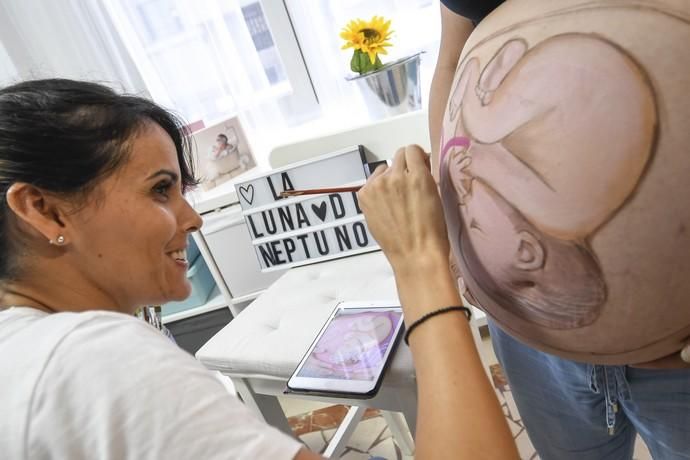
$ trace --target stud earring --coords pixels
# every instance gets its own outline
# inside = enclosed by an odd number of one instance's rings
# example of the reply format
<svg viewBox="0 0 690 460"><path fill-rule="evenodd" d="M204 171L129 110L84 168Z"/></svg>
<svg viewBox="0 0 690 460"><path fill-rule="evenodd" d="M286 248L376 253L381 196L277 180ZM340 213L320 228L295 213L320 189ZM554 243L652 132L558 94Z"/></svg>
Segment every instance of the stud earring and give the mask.
<svg viewBox="0 0 690 460"><path fill-rule="evenodd" d="M50 244L55 245L63 245L65 242L65 237L62 235L58 235L56 239L57 240L50 240Z"/></svg>

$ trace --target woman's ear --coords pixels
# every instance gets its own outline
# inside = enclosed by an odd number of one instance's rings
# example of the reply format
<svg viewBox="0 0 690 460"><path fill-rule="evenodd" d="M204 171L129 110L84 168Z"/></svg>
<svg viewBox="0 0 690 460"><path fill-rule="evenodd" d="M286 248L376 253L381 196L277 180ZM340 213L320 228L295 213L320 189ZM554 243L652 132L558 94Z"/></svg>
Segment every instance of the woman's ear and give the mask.
<svg viewBox="0 0 690 460"><path fill-rule="evenodd" d="M17 219L33 232L36 237L41 237L50 243L57 242L62 246L68 239L62 217L63 213L60 204L56 198L37 187L26 183L14 183L7 191L6 198L8 206L15 215Z"/></svg>
<svg viewBox="0 0 690 460"><path fill-rule="evenodd" d="M543 246L539 240L532 233L523 230L518 233L519 242L515 257L515 266L522 270L530 271L539 269L544 266L546 254Z"/></svg>

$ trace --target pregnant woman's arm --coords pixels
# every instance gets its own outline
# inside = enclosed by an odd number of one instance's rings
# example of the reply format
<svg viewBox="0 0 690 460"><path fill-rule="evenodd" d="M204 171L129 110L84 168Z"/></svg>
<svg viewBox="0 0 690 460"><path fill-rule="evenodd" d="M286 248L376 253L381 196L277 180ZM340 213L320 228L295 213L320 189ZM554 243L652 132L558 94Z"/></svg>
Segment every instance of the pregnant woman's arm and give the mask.
<svg viewBox="0 0 690 460"><path fill-rule="evenodd" d="M493 390L482 367L466 318L462 312L454 311L430 318L418 326L409 337L417 377L419 416L416 437L416 459L506 459L519 458L514 442ZM399 150L389 171L377 170L358 196L369 227L394 269L400 299L408 326L425 314L444 307L462 305L455 278L451 273L448 261L449 246L443 214L435 183L428 169L424 152L416 145Z"/></svg>

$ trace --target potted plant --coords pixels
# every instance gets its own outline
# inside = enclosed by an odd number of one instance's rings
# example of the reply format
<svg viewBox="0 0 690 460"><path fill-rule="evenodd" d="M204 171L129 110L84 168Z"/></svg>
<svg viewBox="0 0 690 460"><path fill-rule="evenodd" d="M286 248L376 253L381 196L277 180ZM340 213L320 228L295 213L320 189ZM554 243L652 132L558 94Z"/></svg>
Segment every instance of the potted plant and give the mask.
<svg viewBox="0 0 690 460"><path fill-rule="evenodd" d="M359 19L352 20L341 30L340 37L346 42L341 49L354 49L350 64L351 70L359 75L347 78L357 82L363 94L369 112L375 119L421 109L421 100L419 70L420 52L384 65L379 56L388 54L386 48L393 45L389 41L393 32L390 28L391 21L375 15L370 21Z"/></svg>

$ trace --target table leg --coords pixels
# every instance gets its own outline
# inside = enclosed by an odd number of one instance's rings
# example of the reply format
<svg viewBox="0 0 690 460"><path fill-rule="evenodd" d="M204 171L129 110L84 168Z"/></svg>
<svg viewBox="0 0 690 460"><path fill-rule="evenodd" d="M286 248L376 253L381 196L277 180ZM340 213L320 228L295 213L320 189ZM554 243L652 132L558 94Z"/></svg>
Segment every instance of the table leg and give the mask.
<svg viewBox="0 0 690 460"><path fill-rule="evenodd" d="M414 442L406 421L404 415L398 412L382 411L382 415L386 421L391 432L394 440L405 456L414 456Z"/></svg>
<svg viewBox="0 0 690 460"><path fill-rule="evenodd" d="M238 394L244 403L261 417L265 422L289 435L294 437L293 433L287 421L287 418L276 396L260 394L255 392L248 381L242 378L231 378L234 384Z"/></svg>
<svg viewBox="0 0 690 460"><path fill-rule="evenodd" d="M366 410L366 407L355 406L351 406L348 412L336 431L323 454L325 458L339 458L342 452L345 448L359 422L362 418Z"/></svg>

